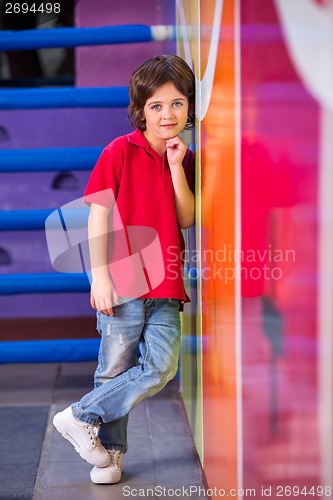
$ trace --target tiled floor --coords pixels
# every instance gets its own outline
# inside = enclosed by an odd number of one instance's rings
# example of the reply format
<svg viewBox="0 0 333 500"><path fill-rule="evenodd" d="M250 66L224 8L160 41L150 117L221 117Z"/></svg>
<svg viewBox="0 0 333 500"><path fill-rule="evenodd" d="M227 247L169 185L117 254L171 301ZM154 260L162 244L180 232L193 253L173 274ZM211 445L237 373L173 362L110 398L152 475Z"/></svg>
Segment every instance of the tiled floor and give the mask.
<svg viewBox="0 0 333 500"><path fill-rule="evenodd" d="M179 494L183 488L203 487L200 465L175 381L171 382L164 390L132 411L129 421L129 450L126 456L122 481L116 485L94 485L90 480L89 474L91 466L82 460L69 443L56 432L52 425L52 419L55 413L77 399L91 388L94 363L69 363L67 364L0 365L0 419L2 414L6 425L0 431L2 443L0 482L0 500L16 498L27 500L99 500L110 499L114 500L144 496L151 498L168 498L175 497L174 491L177 487L178 498L186 498L187 494ZM193 493L191 499L200 497ZM17 447L12 445L18 441ZM200 499L205 498L201 493Z"/></svg>

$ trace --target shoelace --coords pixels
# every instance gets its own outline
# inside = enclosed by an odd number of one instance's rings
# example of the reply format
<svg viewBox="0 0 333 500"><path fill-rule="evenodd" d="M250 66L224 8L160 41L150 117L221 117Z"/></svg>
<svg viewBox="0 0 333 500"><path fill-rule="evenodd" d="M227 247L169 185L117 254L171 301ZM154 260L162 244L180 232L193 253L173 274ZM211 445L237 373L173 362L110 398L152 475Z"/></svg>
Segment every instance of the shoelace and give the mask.
<svg viewBox="0 0 333 500"><path fill-rule="evenodd" d="M116 468L116 469L120 470L120 466L119 464L122 454L123 453L119 450L112 449L110 450L111 449L107 450L111 457L111 461L112 463Z"/></svg>
<svg viewBox="0 0 333 500"><path fill-rule="evenodd" d="M90 424L86 425L86 429L88 430L88 434L90 435L90 440L92 440L92 444L95 448L99 440L98 435L99 428L98 426L88 425Z"/></svg>

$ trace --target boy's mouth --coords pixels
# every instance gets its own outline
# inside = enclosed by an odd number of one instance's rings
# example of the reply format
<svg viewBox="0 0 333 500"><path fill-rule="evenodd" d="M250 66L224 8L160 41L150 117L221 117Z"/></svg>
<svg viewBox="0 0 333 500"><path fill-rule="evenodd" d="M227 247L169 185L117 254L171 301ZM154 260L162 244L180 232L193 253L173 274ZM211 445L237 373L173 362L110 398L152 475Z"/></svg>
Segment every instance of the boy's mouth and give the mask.
<svg viewBox="0 0 333 500"><path fill-rule="evenodd" d="M176 124L165 124L160 126L164 127L162 128L168 128L166 129L172 128L176 126Z"/></svg>

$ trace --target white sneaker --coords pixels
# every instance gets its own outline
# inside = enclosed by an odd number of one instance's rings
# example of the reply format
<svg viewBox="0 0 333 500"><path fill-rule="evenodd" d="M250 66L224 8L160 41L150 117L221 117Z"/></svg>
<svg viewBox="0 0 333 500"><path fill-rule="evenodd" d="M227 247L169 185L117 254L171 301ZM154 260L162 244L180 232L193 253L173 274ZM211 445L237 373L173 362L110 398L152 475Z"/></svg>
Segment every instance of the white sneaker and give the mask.
<svg viewBox="0 0 333 500"><path fill-rule="evenodd" d="M111 458L109 465L103 468L95 466L90 473L91 481L96 484L114 484L120 482L123 466L123 453L119 450L109 449L111 450L106 450Z"/></svg>
<svg viewBox="0 0 333 500"><path fill-rule="evenodd" d="M64 410L56 414L53 419L53 424L61 435L69 441L84 460L93 465L100 467L106 467L110 462L110 457L106 450L102 445L98 437L98 427L79 421L74 416L71 407L69 407Z"/></svg>

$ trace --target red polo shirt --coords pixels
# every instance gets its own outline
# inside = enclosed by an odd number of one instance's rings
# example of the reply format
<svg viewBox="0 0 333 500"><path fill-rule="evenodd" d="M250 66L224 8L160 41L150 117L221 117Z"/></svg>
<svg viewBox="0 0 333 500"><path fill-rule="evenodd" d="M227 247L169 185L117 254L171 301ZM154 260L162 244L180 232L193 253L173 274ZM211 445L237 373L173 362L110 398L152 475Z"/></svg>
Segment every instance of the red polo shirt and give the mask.
<svg viewBox="0 0 333 500"><path fill-rule="evenodd" d="M161 158L149 144L141 131L137 129L134 132L116 139L106 146L91 174L84 195L84 202L100 204L109 208L113 205L113 193L116 200L117 211L113 210L113 220L109 235L112 241L109 262L114 262L110 266L110 273L114 280L118 295L152 298L172 298L189 301L184 289L181 256L181 252L184 248L183 235L177 223L172 180L166 154ZM189 187L194 193L194 153L188 149L183 160L183 167Z"/></svg>

